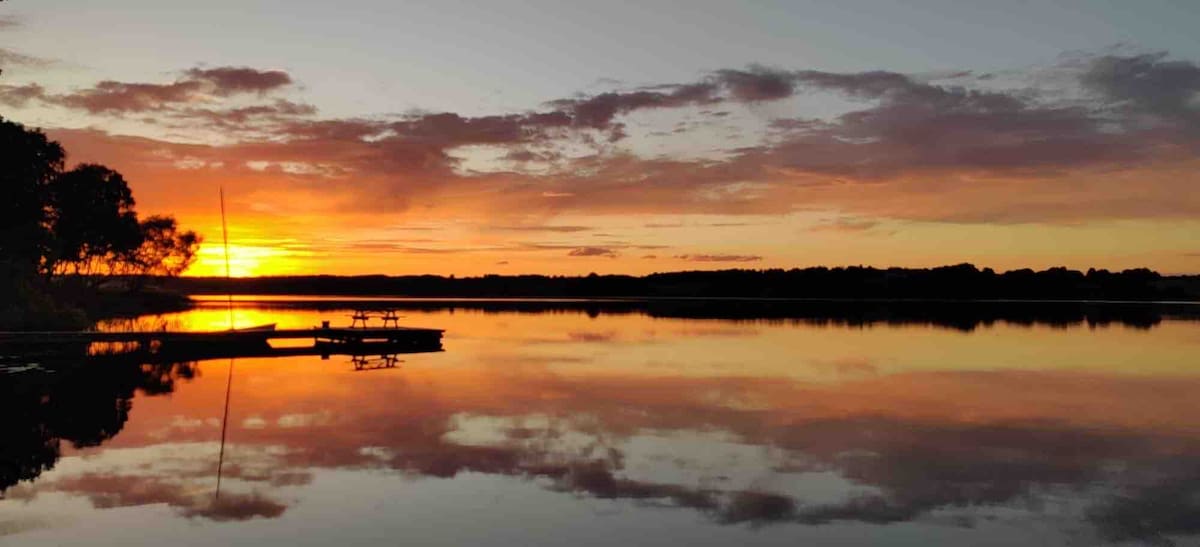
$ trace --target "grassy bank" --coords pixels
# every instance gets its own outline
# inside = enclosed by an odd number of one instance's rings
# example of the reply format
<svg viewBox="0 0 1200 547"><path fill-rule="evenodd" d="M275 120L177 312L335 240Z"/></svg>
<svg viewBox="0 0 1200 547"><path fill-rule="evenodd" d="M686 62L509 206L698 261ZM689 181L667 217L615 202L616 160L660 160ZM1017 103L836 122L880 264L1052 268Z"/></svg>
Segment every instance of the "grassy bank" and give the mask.
<svg viewBox="0 0 1200 547"><path fill-rule="evenodd" d="M6 304L0 305L0 330L80 330L88 328L100 320L181 311L191 308L194 302L182 293L157 289L123 290L57 286L53 287L26 285L11 292Z"/></svg>

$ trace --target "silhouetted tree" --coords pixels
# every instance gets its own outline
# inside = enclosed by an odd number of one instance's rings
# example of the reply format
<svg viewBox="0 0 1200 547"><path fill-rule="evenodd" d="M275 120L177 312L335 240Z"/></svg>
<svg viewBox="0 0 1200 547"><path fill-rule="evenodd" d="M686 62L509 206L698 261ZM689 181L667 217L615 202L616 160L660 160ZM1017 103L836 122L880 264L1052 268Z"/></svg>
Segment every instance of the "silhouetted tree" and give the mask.
<svg viewBox="0 0 1200 547"><path fill-rule="evenodd" d="M83 164L66 171L63 148L40 132L0 118L0 251L0 328L36 328L78 326L82 314L63 302L78 303L82 294L65 297L68 285L88 289L99 280L95 275L122 274L172 276L180 274L194 259L201 238L193 232L179 230L173 217L155 216L139 222L132 193L122 174L99 164ZM82 283L60 283L65 276Z"/></svg>
<svg viewBox="0 0 1200 547"><path fill-rule="evenodd" d="M43 270L48 274L80 274L109 273L121 261L141 245L143 237L134 207L135 202L127 183L119 173L101 165L85 164L59 175L49 183L47 195L48 223L52 244L44 259Z"/></svg>
<svg viewBox="0 0 1200 547"><path fill-rule="evenodd" d="M0 204L0 277L6 289L12 287L14 281L32 274L39 266L48 241L46 200L48 186L63 170L65 153L58 143L50 140L40 131L27 129L19 124L0 119L0 192L4 192Z"/></svg>
<svg viewBox="0 0 1200 547"><path fill-rule="evenodd" d="M120 273L137 276L141 284L150 276L164 276L173 277L183 273L194 261L202 239L193 231L179 231L175 218L166 216L150 216L139 224L140 244L122 257L120 267Z"/></svg>

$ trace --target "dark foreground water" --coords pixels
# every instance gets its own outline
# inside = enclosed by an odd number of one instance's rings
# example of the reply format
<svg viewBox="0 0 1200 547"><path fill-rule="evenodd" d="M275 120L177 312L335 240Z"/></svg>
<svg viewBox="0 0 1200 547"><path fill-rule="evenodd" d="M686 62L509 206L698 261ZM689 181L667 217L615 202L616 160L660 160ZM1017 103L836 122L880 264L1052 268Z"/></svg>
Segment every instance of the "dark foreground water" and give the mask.
<svg viewBox="0 0 1200 547"><path fill-rule="evenodd" d="M1200 544L1200 321L1140 307L966 309L952 306L860 306L840 313L835 305L707 307L553 303L408 303L404 324L447 329L444 353L400 355L400 360L302 357L162 363L6 354L0 377L0 544L7 545L973 545ZM236 323L308 327L324 319L346 324L348 303L239 303ZM190 313L138 320L136 327L226 328L228 311L215 302ZM220 496L215 491L227 384L230 398Z"/></svg>

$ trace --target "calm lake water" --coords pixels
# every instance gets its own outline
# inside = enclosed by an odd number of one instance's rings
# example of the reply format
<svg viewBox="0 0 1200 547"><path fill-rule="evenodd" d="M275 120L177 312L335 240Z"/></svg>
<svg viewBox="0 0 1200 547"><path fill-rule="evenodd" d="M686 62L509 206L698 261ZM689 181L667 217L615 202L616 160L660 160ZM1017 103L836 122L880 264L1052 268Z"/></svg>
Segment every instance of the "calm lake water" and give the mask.
<svg viewBox="0 0 1200 547"><path fill-rule="evenodd" d="M400 355L395 363L374 356L364 363L347 356L225 359L163 364L42 360L8 354L0 392L0 544L7 545L915 545L1200 545L1200 322L1177 314L1114 306L1060 311L1011 307L981 313L952 306L933 313L914 303L901 312L869 306L840 314L835 305L711 310L699 305L652 307L631 304L407 302L402 324L445 329L444 352ZM235 308L238 326L277 322L280 328L349 323L348 310L363 304L330 300L261 302L247 299ZM226 329L229 313L218 299L186 313L138 319L137 328ZM215 492L227 388L229 403L220 497Z"/></svg>

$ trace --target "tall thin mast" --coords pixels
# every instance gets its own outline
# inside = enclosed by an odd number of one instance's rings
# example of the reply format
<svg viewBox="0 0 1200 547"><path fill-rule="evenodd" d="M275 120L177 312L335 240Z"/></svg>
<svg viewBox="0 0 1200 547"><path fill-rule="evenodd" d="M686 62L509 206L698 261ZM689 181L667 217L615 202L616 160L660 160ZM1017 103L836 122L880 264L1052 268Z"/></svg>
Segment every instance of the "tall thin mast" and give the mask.
<svg viewBox="0 0 1200 547"><path fill-rule="evenodd" d="M222 423L220 447L218 463L215 499L219 500L221 484L223 463L226 441L227 426L234 364L234 359L230 358L229 362ZM235 326L232 295L230 257L223 187L219 187L220 205L222 224L225 262L230 330L234 330Z"/></svg>
<svg viewBox="0 0 1200 547"><path fill-rule="evenodd" d="M235 327L232 294L230 256L228 240L228 234L225 209L225 202L223 192L223 187L219 187L220 203L220 207L222 222L225 263L227 282L227 291L230 329L234 331Z"/></svg>

